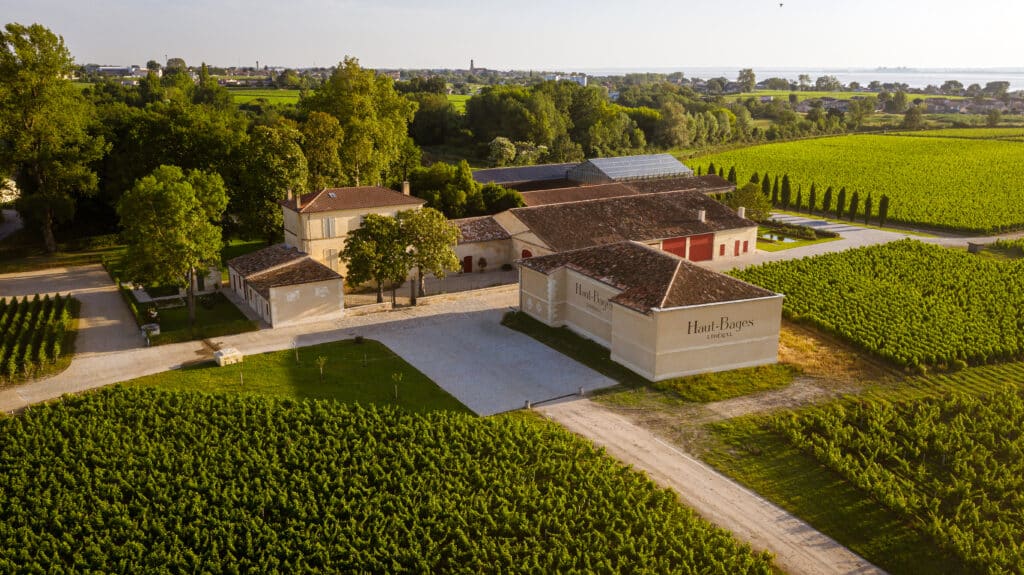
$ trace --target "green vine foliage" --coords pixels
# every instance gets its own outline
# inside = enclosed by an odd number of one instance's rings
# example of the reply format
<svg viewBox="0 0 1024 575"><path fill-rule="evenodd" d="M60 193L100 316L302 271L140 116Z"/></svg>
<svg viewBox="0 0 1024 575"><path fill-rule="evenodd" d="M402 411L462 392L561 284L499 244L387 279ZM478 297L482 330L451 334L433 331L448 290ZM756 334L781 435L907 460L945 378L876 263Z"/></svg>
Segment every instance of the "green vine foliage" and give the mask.
<svg viewBox="0 0 1024 575"><path fill-rule="evenodd" d="M752 551L679 504L677 497L553 424L529 417L509 416L482 419L449 412L414 415L392 408L367 408L323 401L286 401L117 387L40 407L0 421L0 484L8 495L0 500L0 573L122 572L127 573L621 573L773 573L770 557Z"/></svg>

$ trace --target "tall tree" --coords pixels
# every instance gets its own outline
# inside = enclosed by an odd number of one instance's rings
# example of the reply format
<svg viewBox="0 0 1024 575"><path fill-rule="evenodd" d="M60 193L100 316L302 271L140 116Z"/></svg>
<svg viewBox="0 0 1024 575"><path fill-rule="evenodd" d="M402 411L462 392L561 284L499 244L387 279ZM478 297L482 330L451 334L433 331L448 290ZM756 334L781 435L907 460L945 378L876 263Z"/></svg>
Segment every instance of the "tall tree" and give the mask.
<svg viewBox="0 0 1024 575"><path fill-rule="evenodd" d="M746 68L740 70L738 74L737 81L740 85L743 92L753 92L756 86L756 76L752 68Z"/></svg>
<svg viewBox="0 0 1024 575"><path fill-rule="evenodd" d="M767 221L769 219L772 206L768 199L756 184L748 183L736 190L728 196L726 203L730 208L737 209L744 206L747 218L757 222Z"/></svg>
<svg viewBox="0 0 1024 575"><path fill-rule="evenodd" d="M811 187L809 192L808 205L808 213L813 214L816 208L817 204L817 193L816 184L812 182Z"/></svg>
<svg viewBox="0 0 1024 575"><path fill-rule="evenodd" d="M141 282L187 287L190 325L195 324L195 304L194 291L197 271L218 263L222 246L220 229L215 223L220 221L228 200L223 181L219 175L193 170L186 175L177 166L160 166L149 175L139 180L121 199L117 207L123 231L122 236L127 244L126 271L130 279Z"/></svg>
<svg viewBox="0 0 1024 575"><path fill-rule="evenodd" d="M785 174L782 179L780 196L782 207L784 210L789 208L792 197L791 183L788 174Z"/></svg>
<svg viewBox="0 0 1024 575"><path fill-rule="evenodd" d="M260 126L255 127L245 148L240 190L235 194L233 211L240 215L245 230L249 233L265 239L269 245L278 239L283 226L282 211L278 202L286 198L289 190L296 194L304 193L308 176L306 160L298 143L301 137L298 131L285 125L276 127Z"/></svg>
<svg viewBox="0 0 1024 575"><path fill-rule="evenodd" d="M69 79L74 66L72 57L63 40L41 25L25 26L11 22L0 34L0 173L11 173L22 195L16 206L26 221L40 226L47 251L53 253L57 248L53 226L73 218L77 197L92 194L97 188L97 178L89 164L102 157L106 149L104 139L89 132L95 116L94 108L74 89Z"/></svg>
<svg viewBox="0 0 1024 575"><path fill-rule="evenodd" d="M850 203L847 211L849 219L852 223L854 221L857 215L859 207L859 191L854 191L851 197Z"/></svg>
<svg viewBox="0 0 1024 575"><path fill-rule="evenodd" d="M310 113L302 128L302 147L306 160L308 172L308 190L317 191L325 188L342 186L345 180L340 154L340 150L344 140L344 131L336 117L326 113L314 111Z"/></svg>
<svg viewBox="0 0 1024 575"><path fill-rule="evenodd" d="M864 203L864 223L869 225L869 221L873 205L873 200L870 192Z"/></svg>
<svg viewBox="0 0 1024 575"><path fill-rule="evenodd" d="M826 190L823 197L822 206L822 212L826 217L832 206L833 194L833 189L830 185Z"/></svg>
<svg viewBox="0 0 1024 575"><path fill-rule="evenodd" d="M362 225L348 235L341 257L347 268L347 283L353 287L372 280L376 283L377 303L383 303L383 285L401 283L406 279L411 268L411 258L407 250L408 244L395 217L376 214L367 214L364 219Z"/></svg>
<svg viewBox="0 0 1024 575"><path fill-rule="evenodd" d="M771 182L770 175L766 172L762 180L761 181L761 185L762 193L767 197L771 196Z"/></svg>
<svg viewBox="0 0 1024 575"><path fill-rule="evenodd" d="M881 227L885 225L887 219L890 200L887 195L882 195L879 202L878 212L879 226Z"/></svg>
<svg viewBox="0 0 1024 575"><path fill-rule="evenodd" d="M842 187L838 193L836 204L836 217L837 219L842 217L846 204L846 188Z"/></svg>
<svg viewBox="0 0 1024 575"><path fill-rule="evenodd" d="M461 238L459 228L450 222L438 211L431 208L422 209L401 211L397 215L400 230L406 242L411 266L416 267L417 277L415 293L421 296L425 295L424 284L424 274L428 273L443 279L447 272L456 268L459 262L453 248Z"/></svg>
<svg viewBox="0 0 1024 575"><path fill-rule="evenodd" d="M356 185L378 184L387 180L386 175L399 160L402 146L408 133L408 126L415 116L416 104L397 93L390 78L360 67L357 58L346 57L335 70L314 93L300 100L300 108L307 113L317 111L330 114L338 120L343 133L340 154L343 172L349 183Z"/></svg>

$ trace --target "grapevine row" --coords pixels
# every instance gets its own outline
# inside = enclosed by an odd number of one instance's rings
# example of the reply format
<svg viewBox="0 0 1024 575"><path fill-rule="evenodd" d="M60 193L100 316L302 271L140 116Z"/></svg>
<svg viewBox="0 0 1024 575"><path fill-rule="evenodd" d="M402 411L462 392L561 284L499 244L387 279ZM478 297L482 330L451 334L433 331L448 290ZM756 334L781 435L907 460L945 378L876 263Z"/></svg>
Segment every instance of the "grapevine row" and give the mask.
<svg viewBox="0 0 1024 575"><path fill-rule="evenodd" d="M0 376L5 382L33 376L45 367L58 361L64 352L63 345L72 321L71 298L58 294L53 297L36 295L31 297L0 299Z"/></svg>

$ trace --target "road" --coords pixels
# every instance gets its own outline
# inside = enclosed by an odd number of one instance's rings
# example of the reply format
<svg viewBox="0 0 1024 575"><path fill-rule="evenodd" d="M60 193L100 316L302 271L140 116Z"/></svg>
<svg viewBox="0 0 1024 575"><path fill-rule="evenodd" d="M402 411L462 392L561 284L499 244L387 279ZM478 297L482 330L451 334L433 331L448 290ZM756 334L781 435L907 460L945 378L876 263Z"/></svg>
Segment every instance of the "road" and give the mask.
<svg viewBox="0 0 1024 575"><path fill-rule="evenodd" d="M645 472L657 483L678 493L681 500L709 521L732 532L739 539L747 542L757 550L767 550L774 554L776 563L787 573L813 575L855 575L880 574L884 572L811 526L740 485L691 456L673 447L645 429L634 424L588 400L582 399L546 405L538 408L540 413L607 450L610 455Z"/></svg>

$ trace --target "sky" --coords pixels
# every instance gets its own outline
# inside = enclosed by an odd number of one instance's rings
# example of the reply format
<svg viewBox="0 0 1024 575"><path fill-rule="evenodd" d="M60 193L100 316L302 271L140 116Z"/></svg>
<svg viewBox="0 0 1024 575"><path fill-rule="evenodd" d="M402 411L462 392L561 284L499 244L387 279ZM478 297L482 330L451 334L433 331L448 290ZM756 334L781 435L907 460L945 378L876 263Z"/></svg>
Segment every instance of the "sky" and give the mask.
<svg viewBox="0 0 1024 575"><path fill-rule="evenodd" d="M877 67L961 68L1024 67L1019 29L1024 21L1024 0L784 0L781 7L778 0L333 0L0 0L1 22L40 23L62 36L78 63L125 65L180 56L189 64L204 62L217 66L332 66L347 55L358 57L362 66L374 68L467 68L472 58L478 68L565 71L622 68L679 69L714 67L872 68Z"/></svg>

